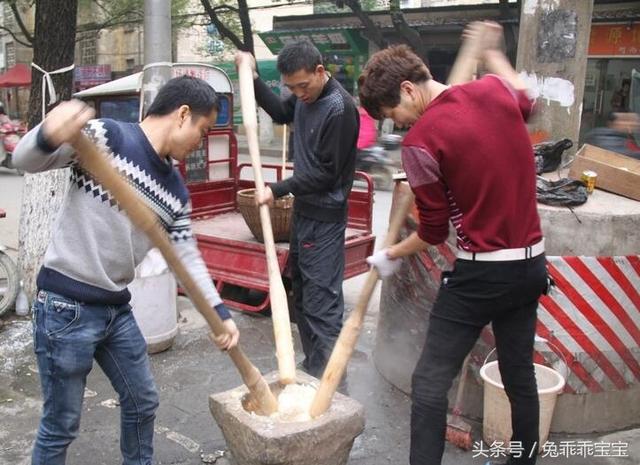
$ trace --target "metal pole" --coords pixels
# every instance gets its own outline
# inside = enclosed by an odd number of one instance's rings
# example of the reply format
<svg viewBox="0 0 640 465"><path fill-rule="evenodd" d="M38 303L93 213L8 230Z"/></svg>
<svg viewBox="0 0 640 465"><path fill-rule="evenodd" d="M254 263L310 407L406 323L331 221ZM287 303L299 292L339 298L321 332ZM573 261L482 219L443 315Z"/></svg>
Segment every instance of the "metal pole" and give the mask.
<svg viewBox="0 0 640 465"><path fill-rule="evenodd" d="M140 118L142 121L159 90L171 77L172 50L171 41L171 0L145 0L144 5L144 63L142 85L142 95L140 113Z"/></svg>
<svg viewBox="0 0 640 465"><path fill-rule="evenodd" d="M171 29L171 0L144 0L144 63L147 64L158 62L172 62Z"/></svg>

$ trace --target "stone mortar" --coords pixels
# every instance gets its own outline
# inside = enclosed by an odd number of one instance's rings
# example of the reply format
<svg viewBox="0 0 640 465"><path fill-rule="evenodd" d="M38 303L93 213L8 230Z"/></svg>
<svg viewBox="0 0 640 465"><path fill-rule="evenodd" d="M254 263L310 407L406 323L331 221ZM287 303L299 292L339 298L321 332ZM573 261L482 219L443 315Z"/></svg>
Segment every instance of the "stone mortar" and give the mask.
<svg viewBox="0 0 640 465"><path fill-rule="evenodd" d="M209 404L211 412L222 431L233 458L238 465L343 465L347 463L354 439L364 430L364 408L360 403L339 393L335 394L330 408L325 414L313 420L298 422L283 422L251 413L247 387L243 385L222 393L209 395ZM278 374L275 370L264 377L277 397L283 387L278 381ZM297 371L297 383L317 386L319 381L306 373Z"/></svg>

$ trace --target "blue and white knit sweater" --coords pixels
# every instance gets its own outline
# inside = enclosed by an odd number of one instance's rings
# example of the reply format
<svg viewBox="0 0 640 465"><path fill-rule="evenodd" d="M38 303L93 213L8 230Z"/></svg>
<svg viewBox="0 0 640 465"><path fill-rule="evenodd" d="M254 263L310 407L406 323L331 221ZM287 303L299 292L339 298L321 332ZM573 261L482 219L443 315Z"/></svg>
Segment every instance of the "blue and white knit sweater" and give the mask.
<svg viewBox="0 0 640 465"><path fill-rule="evenodd" d="M135 278L135 269L153 245L143 232L135 228L108 191L78 165L73 148L66 144L52 151L42 137L39 125L24 136L14 151L14 164L28 172L38 172L71 166L71 183L52 233L52 238L44 257L44 262L37 279L38 288L61 294L81 302L114 305L127 303L131 298L127 286ZM160 159L138 124L102 119L90 121L84 131L97 146L110 156L112 165L125 175L140 197L155 212L168 234L178 255L211 304L223 320L230 317L213 284L193 236L190 220L191 207L188 192L180 175L168 159Z"/></svg>

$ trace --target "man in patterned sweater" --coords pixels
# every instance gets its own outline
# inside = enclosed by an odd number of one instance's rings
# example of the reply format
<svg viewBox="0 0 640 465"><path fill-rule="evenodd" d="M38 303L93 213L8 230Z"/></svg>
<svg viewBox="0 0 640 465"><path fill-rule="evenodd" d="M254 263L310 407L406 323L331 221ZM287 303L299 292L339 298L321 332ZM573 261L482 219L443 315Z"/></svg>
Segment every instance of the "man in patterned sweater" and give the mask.
<svg viewBox="0 0 640 465"><path fill-rule="evenodd" d="M111 164L127 178L138 194L155 213L169 235L177 253L224 322L227 333L217 338L216 343L223 350L237 345L239 333L210 279L190 227L190 204L188 192L171 160L183 161L197 146L217 117L218 101L214 90L204 81L189 76L171 79L160 91L140 124L118 122L110 119L92 120L93 110L79 101L64 102L50 112L42 123L27 133L14 152L16 166L31 173L71 166L71 186L67 193L37 280L38 292L33 306L34 342L44 398L43 412L32 456L33 465L60 465L65 463L67 448L78 432L86 378L96 360L118 393L121 410L121 449L124 465L152 464L154 419L158 403L158 394L151 372L144 339L133 317L127 285L134 279L135 269L153 245L145 234L134 227L108 191L79 165L71 144L83 130L111 159Z"/></svg>
<svg viewBox="0 0 640 465"><path fill-rule="evenodd" d="M445 273L435 302L431 310L425 345L412 377L411 444L410 465L440 465L443 453L446 427L447 393L466 356L472 348L485 325L492 324L503 383L511 404L514 450L507 463L511 465L534 465L538 448L539 406L533 362L533 348L538 300L547 285L544 246L536 200L534 157L525 124L533 108L524 84L501 51L491 46L478 57L492 74L463 85L447 86L432 79L424 62L404 45L379 51L371 57L360 78L360 101L373 117L390 117L398 125L410 128L402 144L402 160L419 212L419 231L381 253L385 267L392 261L446 241L451 221L457 233L457 259L451 273ZM500 26L488 22L487 43L496 44L503 38ZM467 40L479 40L482 29L477 22L467 29Z"/></svg>

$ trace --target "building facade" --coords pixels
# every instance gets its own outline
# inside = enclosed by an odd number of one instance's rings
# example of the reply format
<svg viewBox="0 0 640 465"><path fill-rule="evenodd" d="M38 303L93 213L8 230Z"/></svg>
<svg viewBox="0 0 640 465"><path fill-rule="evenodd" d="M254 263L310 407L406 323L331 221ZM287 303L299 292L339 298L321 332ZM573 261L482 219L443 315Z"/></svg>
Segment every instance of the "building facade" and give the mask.
<svg viewBox="0 0 640 465"><path fill-rule="evenodd" d="M611 110L640 112L640 1L596 0L592 15L582 116L581 136L594 127L604 125ZM445 82L460 46L460 36L466 24L474 20L492 20L500 22L512 39L507 41L507 52L515 64L520 15L520 3L511 1L501 6L498 1L451 1L423 0L420 8L402 10L407 23L418 32L427 48L426 59L435 78L440 81ZM288 41L304 38L311 40L322 50L329 67L347 90L355 94L361 67L378 47L366 38L366 32L359 19L347 8L340 10L333 8L332 12L297 17L275 16L273 30L259 35L275 55ZM389 43L403 42L392 24L388 11L371 11L369 15Z"/></svg>

